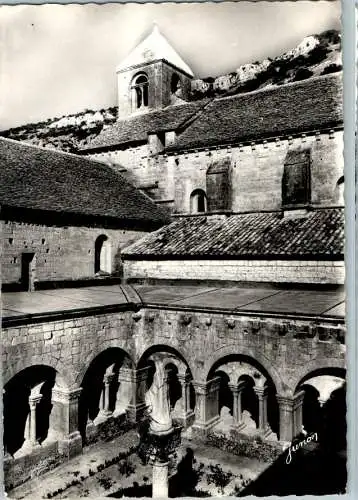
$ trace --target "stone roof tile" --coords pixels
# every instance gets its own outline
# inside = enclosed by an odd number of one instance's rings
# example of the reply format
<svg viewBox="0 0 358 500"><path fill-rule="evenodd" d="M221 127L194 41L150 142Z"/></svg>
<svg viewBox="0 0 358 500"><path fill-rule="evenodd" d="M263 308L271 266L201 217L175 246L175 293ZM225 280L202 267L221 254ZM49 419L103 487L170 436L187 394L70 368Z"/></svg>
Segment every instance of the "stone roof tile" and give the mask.
<svg viewBox="0 0 358 500"><path fill-rule="evenodd" d="M223 218L212 216L181 217L170 224L134 243L122 252L123 257L131 259L183 257L206 257L257 258L261 257L270 258L305 257L317 258L322 257L343 258L344 236L344 214L342 209L336 208L310 210L306 216L294 218L284 217L281 212L240 214L233 215Z"/></svg>
<svg viewBox="0 0 358 500"><path fill-rule="evenodd" d="M139 191L123 177L105 164L84 157L29 145L8 139L0 138L0 205L12 208L22 209L29 209L53 212L95 216L132 221L161 224L168 220L168 214L156 205L151 199Z"/></svg>
<svg viewBox="0 0 358 500"><path fill-rule="evenodd" d="M199 112L208 102L208 99L191 103L172 105L162 110L147 112L125 118L120 119L109 127L103 130L87 145L82 148L82 152L89 151L100 150L119 145L138 142L147 142L148 133L152 133L178 130L181 126Z"/></svg>
<svg viewBox="0 0 358 500"><path fill-rule="evenodd" d="M332 74L298 82L229 97L214 99L197 118L178 138L176 143L166 148L165 152L174 152L217 145L260 140L277 136L331 128L343 125L342 92L342 74Z"/></svg>

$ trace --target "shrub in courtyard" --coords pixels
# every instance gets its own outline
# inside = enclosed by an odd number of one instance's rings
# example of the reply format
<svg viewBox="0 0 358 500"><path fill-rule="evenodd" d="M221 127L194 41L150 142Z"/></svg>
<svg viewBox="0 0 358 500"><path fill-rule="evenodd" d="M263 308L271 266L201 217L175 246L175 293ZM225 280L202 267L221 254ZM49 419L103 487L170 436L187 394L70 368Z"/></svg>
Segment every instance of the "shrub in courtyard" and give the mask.
<svg viewBox="0 0 358 500"><path fill-rule="evenodd" d="M230 472L226 472L217 464L215 465L209 465L209 469L210 471L207 475L207 480L208 484L213 484L220 489L221 493L224 494L224 489L230 482L234 475Z"/></svg>
<svg viewBox="0 0 358 500"><path fill-rule="evenodd" d="M113 483L111 479L106 476L103 476L98 478L98 482L102 488L103 487L106 490L110 489L112 487Z"/></svg>
<svg viewBox="0 0 358 500"><path fill-rule="evenodd" d="M118 464L118 470L120 473L121 474L126 476L127 477L128 477L135 472L135 467L132 462L128 460L128 458L124 459L122 459Z"/></svg>
<svg viewBox="0 0 358 500"><path fill-rule="evenodd" d="M280 446L273 443L272 444L265 441L258 437L249 438L246 436L242 439L239 434L235 432L229 437L219 434L209 434L207 438L207 444L216 447L233 454L236 455L246 456L252 458L256 458L265 462L271 462L277 459L282 454L282 450Z"/></svg>

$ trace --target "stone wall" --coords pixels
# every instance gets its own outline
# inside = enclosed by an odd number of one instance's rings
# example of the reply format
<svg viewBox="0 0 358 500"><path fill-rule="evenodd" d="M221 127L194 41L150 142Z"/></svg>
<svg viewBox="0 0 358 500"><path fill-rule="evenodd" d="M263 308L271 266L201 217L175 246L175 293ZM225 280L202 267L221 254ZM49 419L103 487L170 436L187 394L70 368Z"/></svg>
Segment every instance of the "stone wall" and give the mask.
<svg viewBox="0 0 358 500"><path fill-rule="evenodd" d="M231 161L232 211L237 212L280 209L282 202L282 178L286 155L289 150L311 149L311 202L316 205L331 206L343 204L342 195L337 187L337 181L343 174L344 167L343 154L343 132L336 133L266 142L238 147L219 148L214 150L200 151L181 154L176 157L178 164L175 170L175 204L177 213L188 213L190 208L189 201L191 192L198 188L206 190L206 171L213 162L222 161L229 157Z"/></svg>
<svg viewBox="0 0 358 500"><path fill-rule="evenodd" d="M282 179L286 156L289 151L311 150L311 201L314 205L327 206L343 205L343 190L337 186L337 181L343 174L344 167L343 152L343 131L299 137L273 140L255 143L251 145L220 147L214 149L192 152L181 152L174 156L159 155L151 157L156 151L151 151L147 145L93 155L97 159L112 162L114 168L119 164L127 169L126 176L137 186L158 182L158 188L147 193L155 200L164 200L175 199L174 211L178 213L190 213L190 194L196 189L206 190L206 172L212 163L229 160L231 164L230 174L231 190L231 209L235 212L281 209L282 203Z"/></svg>
<svg viewBox="0 0 358 500"><path fill-rule="evenodd" d="M115 170L123 175L138 188L142 188L153 200L162 200L173 199L174 185L173 180L169 176L173 170L172 166L174 159L164 163L157 158L150 158L151 153L150 146L146 144L140 146L99 153L91 155L94 159L107 163Z"/></svg>
<svg viewBox="0 0 358 500"><path fill-rule="evenodd" d="M144 308L137 312L129 311L88 316L30 325L4 327L2 332L3 346L3 381L4 385L17 373L26 368L36 365L48 365L57 371L57 383L72 390L80 386L84 376L92 361L102 352L111 347L119 348L125 351L135 366L148 349L156 350L174 349L187 363L195 380L205 382L212 366L222 358L231 354L242 355L267 373L275 385L278 393L293 392L302 378L315 370L345 366L345 337L343 322L316 321L251 317L230 314L174 310L163 310L159 308Z"/></svg>
<svg viewBox="0 0 358 500"><path fill-rule="evenodd" d="M143 236L145 233L141 231L113 230L100 228L78 227L66 227L38 225L8 221L3 221L2 226L2 284L18 283L21 278L21 262L23 253L34 253L36 261L35 266L35 281L75 280L94 277L95 273L94 267L95 257L95 242L98 236L103 235L107 236L111 243L112 272L121 272L121 262L120 255L121 249Z"/></svg>
<svg viewBox="0 0 358 500"><path fill-rule="evenodd" d="M183 270L187 279L200 280L212 280L256 282L293 283L344 284L345 268L343 261L267 260L209 260L181 260L127 260L123 261L124 277L132 278L176 279L183 276Z"/></svg>
<svg viewBox="0 0 358 500"><path fill-rule="evenodd" d="M343 373L345 366L345 330L343 322L331 322L327 320L306 321L299 319L279 319L241 316L237 314L173 310L162 310L158 308L143 308L138 311L127 311L69 318L61 320L2 328L2 338L3 380L5 391L10 390L6 384L21 371L29 367L49 366L56 370L56 385L52 390L51 429L56 431L54 441L46 445L35 447L31 453L15 458L8 457L5 461L6 487L10 488L36 475L81 452L82 444L79 428L79 402L80 388L86 373L98 356L111 348L118 348L118 361L122 360L123 350L128 354L134 368L138 367L141 359L154 352L167 353L184 361L191 373L196 394L198 408L194 424L199 428L203 405L198 402L201 389L212 376L212 369L227 361L228 357L254 369L256 378L265 378L275 390L278 397L293 398L299 384L313 375ZM141 401L135 395L125 413L116 419L111 416L101 425L87 424L86 433L89 443L100 439L101 429L107 433L112 424L125 429L130 405L140 406ZM209 390L203 425L218 420L217 409L217 388L215 394ZM138 394L136 389L131 388L132 394Z"/></svg>

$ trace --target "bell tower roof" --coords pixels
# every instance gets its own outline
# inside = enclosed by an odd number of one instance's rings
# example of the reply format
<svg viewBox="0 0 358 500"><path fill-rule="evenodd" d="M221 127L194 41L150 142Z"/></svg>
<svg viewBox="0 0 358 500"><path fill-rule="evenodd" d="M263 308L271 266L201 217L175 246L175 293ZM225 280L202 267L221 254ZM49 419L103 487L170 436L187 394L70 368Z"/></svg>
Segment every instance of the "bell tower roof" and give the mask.
<svg viewBox="0 0 358 500"><path fill-rule="evenodd" d="M117 67L117 72L120 72L134 66L138 66L150 63L159 60L164 60L173 65L178 69L193 77L194 75L190 68L179 55L160 32L158 26L155 24L150 34L141 42L133 50Z"/></svg>

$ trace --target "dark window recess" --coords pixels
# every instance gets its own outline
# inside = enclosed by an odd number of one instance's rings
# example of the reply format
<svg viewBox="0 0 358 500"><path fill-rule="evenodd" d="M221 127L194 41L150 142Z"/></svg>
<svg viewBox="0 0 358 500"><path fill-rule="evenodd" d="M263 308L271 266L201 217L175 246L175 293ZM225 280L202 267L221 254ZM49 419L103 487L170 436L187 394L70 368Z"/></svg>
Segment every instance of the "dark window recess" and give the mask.
<svg viewBox="0 0 358 500"><path fill-rule="evenodd" d="M287 154L284 166L284 170L282 180L282 202L283 206L307 205L311 200L310 163L310 150L305 150L303 151L291 151Z"/></svg>
<svg viewBox="0 0 358 500"><path fill-rule="evenodd" d="M163 148L164 146L165 148L165 132L159 132L157 135L160 142Z"/></svg>
<svg viewBox="0 0 358 500"><path fill-rule="evenodd" d="M198 198L198 212L204 212L206 211L205 202L205 195L199 195Z"/></svg>
<svg viewBox="0 0 358 500"><path fill-rule="evenodd" d="M34 291L35 267L35 253L23 253L21 257L21 287L23 291Z"/></svg>
<svg viewBox="0 0 358 500"><path fill-rule="evenodd" d="M212 163L207 170L206 175L206 190L208 201L208 211L226 211L231 209L231 188L230 179L231 159L224 159Z"/></svg>
<svg viewBox="0 0 358 500"><path fill-rule="evenodd" d="M177 92L181 85L180 79L178 75L175 72L172 76L171 81L171 93L174 94Z"/></svg>
<svg viewBox="0 0 358 500"><path fill-rule="evenodd" d="M196 189L191 193L190 200L190 212L193 213L202 213L207 211L206 202L206 195L204 191L200 189Z"/></svg>

